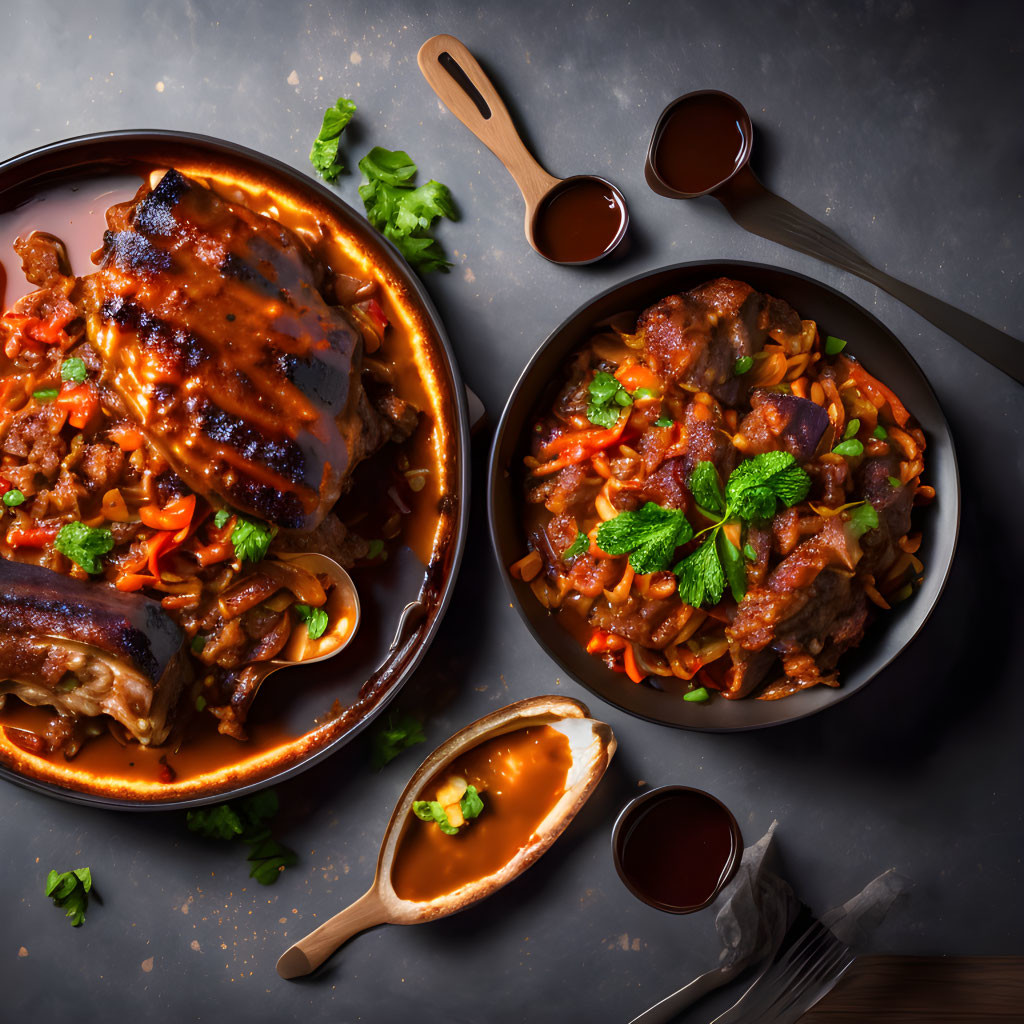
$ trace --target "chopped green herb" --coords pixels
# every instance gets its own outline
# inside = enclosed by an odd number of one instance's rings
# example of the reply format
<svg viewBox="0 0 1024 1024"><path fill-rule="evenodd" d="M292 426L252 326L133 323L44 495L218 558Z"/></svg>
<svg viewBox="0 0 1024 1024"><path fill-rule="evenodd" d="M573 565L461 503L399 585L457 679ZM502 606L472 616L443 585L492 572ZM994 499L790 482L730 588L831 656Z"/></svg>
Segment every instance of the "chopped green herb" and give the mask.
<svg viewBox="0 0 1024 1024"><path fill-rule="evenodd" d="M652 389L645 387L639 387L632 394L633 400L639 400L657 397Z"/></svg>
<svg viewBox="0 0 1024 1024"><path fill-rule="evenodd" d="M757 561L757 553L753 546L749 543L744 545L743 551L746 558L750 561Z"/></svg>
<svg viewBox="0 0 1024 1024"><path fill-rule="evenodd" d="M54 870L49 871L45 888L45 895L51 897L56 905L64 909L73 926L78 927L84 922L88 901L88 894L92 888L91 868L83 867L60 873Z"/></svg>
<svg viewBox="0 0 1024 1024"><path fill-rule="evenodd" d="M63 361L61 367L61 377L62 381L78 384L83 382L87 379L88 373L87 367L83 359L79 357L71 357Z"/></svg>
<svg viewBox="0 0 1024 1024"><path fill-rule="evenodd" d="M296 852L270 837L254 844L247 860L252 863L249 875L262 885L270 885L275 883L283 870L296 864L298 860Z"/></svg>
<svg viewBox="0 0 1024 1024"><path fill-rule="evenodd" d="M378 771L408 747L421 743L426 739L421 722L410 714L405 714L396 720L389 719L388 724L373 735L371 743L371 767Z"/></svg>
<svg viewBox="0 0 1024 1024"><path fill-rule="evenodd" d="M243 800L187 811L187 825L190 830L207 838L229 840L237 838L253 847L246 860L252 863L250 875L263 885L273 884L285 867L293 866L298 861L295 852L271 838L270 822L278 812L279 802L275 790L265 790Z"/></svg>
<svg viewBox="0 0 1024 1024"><path fill-rule="evenodd" d="M596 536L597 547L611 555L628 554L630 564L636 573L645 574L668 568L676 548L690 540L694 534L682 510L666 508L650 501L636 511L626 511L599 525Z"/></svg>
<svg viewBox="0 0 1024 1024"><path fill-rule="evenodd" d="M888 476L887 480L891 486L895 489L899 489L903 485L901 479L895 476Z"/></svg>
<svg viewBox="0 0 1024 1024"><path fill-rule="evenodd" d="M34 399L40 402L50 402L58 396L58 389L54 388L44 388L33 391L32 396Z"/></svg>
<svg viewBox="0 0 1024 1024"><path fill-rule="evenodd" d="M395 245L417 271L446 270L450 265L436 239L424 234L439 218L458 219L448 187L432 179L416 188L411 183L418 169L407 153L376 147L359 162L359 167L367 181L358 188L370 223Z"/></svg>
<svg viewBox="0 0 1024 1024"><path fill-rule="evenodd" d="M725 511L726 503L715 465L709 461L701 461L694 469L690 477L689 486L692 495L699 506L708 512L719 515Z"/></svg>
<svg viewBox="0 0 1024 1024"><path fill-rule="evenodd" d="M207 703L206 698L199 694L195 701L195 707L197 711L202 712L207 707Z"/></svg>
<svg viewBox="0 0 1024 1024"><path fill-rule="evenodd" d="M315 640L319 638L325 633L328 623L328 616L326 610L322 608L314 608L304 603L296 603L293 607L301 621L306 622L308 638Z"/></svg>
<svg viewBox="0 0 1024 1024"><path fill-rule="evenodd" d="M3 494L3 502L6 507L17 507L24 503L26 499L22 491L16 488L12 488Z"/></svg>
<svg viewBox="0 0 1024 1024"><path fill-rule="evenodd" d="M236 556L239 562L258 562L265 557L271 543L277 532L277 527L238 514L231 536Z"/></svg>
<svg viewBox="0 0 1024 1024"><path fill-rule="evenodd" d="M578 530L577 535L572 544L565 549L562 554L562 560L567 561L575 558L589 550L589 539L588 535Z"/></svg>
<svg viewBox="0 0 1024 1024"><path fill-rule="evenodd" d="M433 801L414 801L412 808L415 815L422 820L429 822L436 822L443 833L447 835L454 835L458 833L459 828L451 824L444 809L437 800ZM468 821L479 816L483 809L484 805L475 787L470 784L460 802L460 809L464 819Z"/></svg>
<svg viewBox="0 0 1024 1024"><path fill-rule="evenodd" d="M870 530L878 528L879 522L877 511L870 503L866 501L847 511L846 516L847 520L851 525L858 538Z"/></svg>
<svg viewBox="0 0 1024 1024"><path fill-rule="evenodd" d="M875 439L884 440L888 438L888 433L884 427L878 424L873 431L872 435Z"/></svg>
<svg viewBox="0 0 1024 1024"><path fill-rule="evenodd" d="M633 399L614 376L604 371L597 371L588 388L590 400L587 409L587 418L594 424L608 429L613 428L618 422L621 408L632 404Z"/></svg>
<svg viewBox="0 0 1024 1024"><path fill-rule="evenodd" d="M706 687L700 687L683 694L683 700L690 702L706 702L711 698Z"/></svg>
<svg viewBox="0 0 1024 1024"><path fill-rule="evenodd" d="M348 124L356 111L355 102L345 98L338 98L334 106L325 109L321 127L314 141L309 157L312 166L326 181L333 182L344 168L338 154L341 133Z"/></svg>
<svg viewBox="0 0 1024 1024"><path fill-rule="evenodd" d="M231 518L233 513L227 509L221 507L215 514L214 519L214 523L217 528L223 528Z"/></svg>
<svg viewBox="0 0 1024 1024"><path fill-rule="evenodd" d="M720 559L732 594L737 603L741 601L746 591L746 568L741 550L730 541L724 530L719 530L716 537L718 554Z"/></svg>
<svg viewBox="0 0 1024 1024"><path fill-rule="evenodd" d="M114 548L113 535L109 529L97 527L90 527L79 521L63 525L54 540L55 549L66 556L89 574L96 575L103 571L102 557Z"/></svg>
<svg viewBox="0 0 1024 1024"><path fill-rule="evenodd" d="M857 418L853 418L848 423L843 435L843 440L847 440L855 437L859 430L861 421Z"/></svg>
<svg viewBox="0 0 1024 1024"><path fill-rule="evenodd" d="M190 645L191 651L196 654L201 653L204 648L208 638L206 635L198 634L192 638Z"/></svg>
<svg viewBox="0 0 1024 1024"><path fill-rule="evenodd" d="M661 428L665 428L673 426L674 420L670 417L663 417L655 421L654 426Z"/></svg>
<svg viewBox="0 0 1024 1024"><path fill-rule="evenodd" d="M743 461L731 473L722 494L715 465L706 461L697 464L690 478L690 491L702 509L720 518L700 533L710 535L700 546L675 566L680 600L694 607L721 601L727 579L734 598L740 601L746 592L746 572L742 552L726 537L722 528L728 522L749 522L773 517L779 502L788 508L804 499L810 488L810 478L789 452L773 451Z"/></svg>
<svg viewBox="0 0 1024 1024"><path fill-rule="evenodd" d="M753 366L754 359L748 354L737 359L734 364L734 374L738 376L746 374Z"/></svg>
<svg viewBox="0 0 1024 1024"><path fill-rule="evenodd" d="M856 457L862 455L864 451L864 447L862 442L855 438L843 441L834 447L833 452L842 456L851 457Z"/></svg>
<svg viewBox="0 0 1024 1024"><path fill-rule="evenodd" d="M376 559L384 551L384 542L380 539L371 539L369 542L366 558L370 560Z"/></svg>
<svg viewBox="0 0 1024 1024"><path fill-rule="evenodd" d="M824 348L827 355L836 355L843 351L847 343L846 341L830 335L826 337Z"/></svg>

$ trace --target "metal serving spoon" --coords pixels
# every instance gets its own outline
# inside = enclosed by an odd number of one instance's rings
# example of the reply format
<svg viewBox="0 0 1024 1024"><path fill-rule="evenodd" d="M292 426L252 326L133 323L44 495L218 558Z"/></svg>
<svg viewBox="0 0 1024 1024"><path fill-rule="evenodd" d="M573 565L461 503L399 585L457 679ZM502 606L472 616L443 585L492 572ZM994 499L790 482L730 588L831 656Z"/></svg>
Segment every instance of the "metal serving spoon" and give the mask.
<svg viewBox="0 0 1024 1024"><path fill-rule="evenodd" d="M533 157L518 134L507 109L498 92L467 48L454 36L442 34L425 41L418 54L418 64L426 80L442 102L499 159L517 183L526 205L525 232L531 247L551 262L568 265L591 263L609 254L624 239L628 225L628 214L624 198L613 184L595 175L577 175L562 180L550 175Z"/></svg>
<svg viewBox="0 0 1024 1024"><path fill-rule="evenodd" d="M332 559L320 553L282 553L275 555L279 560L289 562L315 575L327 575L334 585L328 594L324 609L328 615L329 629L318 639L310 639L306 628L297 628L293 630L285 646L278 656L265 662L254 663L252 667L257 676L251 688L254 696L265 680L276 671L299 664L313 664L335 656L351 642L358 628L360 617L360 603L355 585L348 572Z"/></svg>
<svg viewBox="0 0 1024 1024"><path fill-rule="evenodd" d="M720 201L739 225L750 232L789 247L863 278L898 299L964 346L1019 382L1024 383L1024 343L967 313L876 268L833 231L764 186L749 167L753 131L749 115L737 99L719 91L707 90L682 95L667 106L657 121L648 152L644 175L652 190L669 198L688 199L710 194ZM722 115L717 125L707 120L701 126L703 131L735 127L738 144L733 163L719 179L705 182L699 191L683 191L666 181L665 151L671 144L670 121L686 111L687 105L704 104L706 110L709 97L714 99ZM694 149L699 150L702 139L693 137Z"/></svg>

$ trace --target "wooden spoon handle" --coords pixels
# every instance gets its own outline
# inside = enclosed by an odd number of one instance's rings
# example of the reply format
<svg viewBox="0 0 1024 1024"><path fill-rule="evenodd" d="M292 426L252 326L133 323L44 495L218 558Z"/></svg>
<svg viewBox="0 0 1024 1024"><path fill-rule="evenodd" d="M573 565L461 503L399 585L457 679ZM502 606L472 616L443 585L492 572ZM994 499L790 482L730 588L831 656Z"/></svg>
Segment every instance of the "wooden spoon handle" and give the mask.
<svg viewBox="0 0 1024 1024"><path fill-rule="evenodd" d="M277 971L282 978L289 979L309 974L324 962L334 951L355 934L386 921L388 916L376 889L372 889L361 898L291 946L280 958L277 964Z"/></svg>
<svg viewBox="0 0 1024 1024"><path fill-rule="evenodd" d="M534 208L546 192L559 182L539 165L524 145L499 94L468 49L454 36L443 34L428 39L418 52L418 64L428 83L447 108L495 154L515 180L530 211Z"/></svg>

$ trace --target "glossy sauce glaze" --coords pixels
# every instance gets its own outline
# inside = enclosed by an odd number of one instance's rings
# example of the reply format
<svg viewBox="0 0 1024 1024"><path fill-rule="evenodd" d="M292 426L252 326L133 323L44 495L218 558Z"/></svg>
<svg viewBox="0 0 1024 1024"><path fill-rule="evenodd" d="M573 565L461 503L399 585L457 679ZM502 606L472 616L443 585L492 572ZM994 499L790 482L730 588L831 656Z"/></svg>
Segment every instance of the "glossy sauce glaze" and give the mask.
<svg viewBox="0 0 1024 1024"><path fill-rule="evenodd" d="M453 836L444 834L437 825L411 816L398 846L391 879L394 890L401 899L423 902L451 893L466 884L491 875L503 867L529 842L535 831L563 793L571 760L569 742L564 734L549 726L533 726L487 740L456 759L425 786L418 798L432 801L440 784L451 774L461 775L478 790L485 806L479 817Z"/></svg>
<svg viewBox="0 0 1024 1024"><path fill-rule="evenodd" d="M534 218L534 241L538 250L551 261L562 263L584 263L598 258L611 249L619 238L626 216L625 208L620 199L608 184L596 178L583 178L567 180L543 200Z"/></svg>
<svg viewBox="0 0 1024 1024"><path fill-rule="evenodd" d="M696 910L708 904L726 883L737 865L741 841L735 821L723 805L704 792L680 787L670 787L630 806L617 825L613 841L617 867L622 878L638 897L660 908L678 913Z"/></svg>
<svg viewBox="0 0 1024 1024"><path fill-rule="evenodd" d="M730 98L712 93L699 93L680 100L664 122L656 138L652 155L653 168L665 183L679 192L695 194L710 190L730 177L741 164L746 150L742 111Z"/></svg>

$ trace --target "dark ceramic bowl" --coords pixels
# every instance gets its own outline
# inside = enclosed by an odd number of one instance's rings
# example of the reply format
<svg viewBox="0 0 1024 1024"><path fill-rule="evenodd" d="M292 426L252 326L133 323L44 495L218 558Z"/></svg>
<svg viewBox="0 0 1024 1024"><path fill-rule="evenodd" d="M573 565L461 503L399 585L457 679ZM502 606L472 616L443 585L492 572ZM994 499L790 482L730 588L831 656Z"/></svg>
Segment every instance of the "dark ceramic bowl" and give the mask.
<svg viewBox="0 0 1024 1024"><path fill-rule="evenodd" d="M614 825L611 840L613 862L620 879L633 895L654 908L670 913L685 914L699 911L711 905L736 874L743 854L743 836L733 814L720 800L705 791L681 785L666 785L648 791L633 799L623 807ZM716 882L708 887L707 894L697 902L683 906L662 901L654 894L665 888L652 873L658 870L647 862L640 868L628 866L628 850L632 841L636 841L635 832L645 816L659 803L685 795L693 802L704 802L716 815L721 811L721 824L731 835L731 845L727 856L723 862ZM680 853L680 860L672 866L681 872L707 854L703 837L695 833L692 838L687 835L685 843L689 850L679 850L675 844L682 838L677 834L672 848ZM664 841L671 841L666 835Z"/></svg>
<svg viewBox="0 0 1024 1024"><path fill-rule="evenodd" d="M490 530L499 570L518 610L533 635L558 664L597 696L637 716L666 725L706 731L734 731L766 727L799 719L838 703L866 685L906 647L922 627L938 601L951 568L959 527L960 487L952 436L936 397L918 365L894 335L879 320L834 289L795 272L748 262L715 261L677 265L638 276L597 296L560 325L532 357L511 394L498 427L490 458L488 488ZM897 392L922 428L928 441L925 480L937 490L937 500L918 515L924 538L919 556L925 564L924 582L910 600L877 617L860 646L840 659L840 688L818 686L777 701L714 699L706 704L688 703L647 683L636 685L589 654L535 598L527 583L512 579L507 568L528 551L521 515L525 456L530 426L541 410L547 409L563 382L567 358L590 334L597 323L625 311L639 312L654 301L720 276L736 278L790 303L803 318L815 320L825 332L848 340L848 351Z"/></svg>
<svg viewBox="0 0 1024 1024"><path fill-rule="evenodd" d="M381 281L389 296L414 324L432 380L433 407L446 490L438 511L438 532L428 565L406 547L400 547L380 569L354 570L364 614L359 634L343 655L318 665L281 672L262 690L250 716L254 734L262 730L263 743L238 744L221 758L216 771L184 772L178 759L178 777L167 787L111 775L86 746L75 759L50 761L26 755L0 736L0 776L46 793L89 804L124 809L159 809L196 805L236 797L295 775L335 752L361 732L388 705L422 659L436 633L451 596L464 545L468 514L469 448L465 391L441 321L421 283L395 249L334 193L289 166L238 145L189 133L162 131L116 131L54 143L0 163L0 259L11 260L12 231L39 228L62 236L86 253L81 195L88 192L91 249L102 241L102 212L116 200L132 197L147 168L172 166L242 184L248 191L282 198L332 230ZM76 210L72 228L67 210Z"/></svg>

